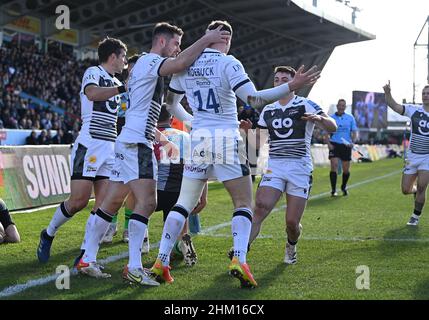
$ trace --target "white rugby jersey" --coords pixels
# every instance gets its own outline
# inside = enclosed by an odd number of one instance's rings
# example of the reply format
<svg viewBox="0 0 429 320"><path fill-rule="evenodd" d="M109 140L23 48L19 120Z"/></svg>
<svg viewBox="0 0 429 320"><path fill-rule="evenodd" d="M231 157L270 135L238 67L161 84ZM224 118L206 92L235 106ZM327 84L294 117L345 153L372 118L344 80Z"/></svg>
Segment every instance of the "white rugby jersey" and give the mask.
<svg viewBox="0 0 429 320"><path fill-rule="evenodd" d="M306 121L301 119L304 113L308 113L320 115L324 112L317 104L308 99L295 95L287 105L283 106L277 101L264 107L262 111L257 125L262 128L268 129L269 135L269 157L273 159L284 158L294 158L299 159L306 158L311 161L311 153L310 146L314 127L314 123L310 121Z"/></svg>
<svg viewBox="0 0 429 320"><path fill-rule="evenodd" d="M101 65L88 68L84 74L80 92L81 102L81 108L82 126L79 136L86 137L113 142L116 140L117 134L116 128L117 114L120 105L121 99L119 94L112 97L106 101L90 101L85 94L85 88L89 85L95 85L101 87L113 87L123 85L120 81L112 75L110 75Z"/></svg>
<svg viewBox="0 0 429 320"><path fill-rule="evenodd" d="M137 61L131 72L128 83L129 105L125 115L125 124L117 140L126 143L143 143L153 149L153 142L155 138L155 130L159 116L163 99L163 79L159 74L159 70L162 64L166 59L155 53L149 53L141 56Z"/></svg>
<svg viewBox="0 0 429 320"><path fill-rule="evenodd" d="M419 154L429 154L429 112L425 111L422 105L405 104L403 105L404 109L403 115L411 119L411 131L409 148L412 153Z"/></svg>
<svg viewBox="0 0 429 320"><path fill-rule="evenodd" d="M239 123L238 119L235 92L240 86L250 81L240 61L230 55L226 55L215 49L206 48L197 60L186 70L173 76L169 86L169 90L175 93L186 95L189 104L192 109L194 118L192 125L192 130L203 128L207 129L224 128L230 128L234 129L238 128Z"/></svg>

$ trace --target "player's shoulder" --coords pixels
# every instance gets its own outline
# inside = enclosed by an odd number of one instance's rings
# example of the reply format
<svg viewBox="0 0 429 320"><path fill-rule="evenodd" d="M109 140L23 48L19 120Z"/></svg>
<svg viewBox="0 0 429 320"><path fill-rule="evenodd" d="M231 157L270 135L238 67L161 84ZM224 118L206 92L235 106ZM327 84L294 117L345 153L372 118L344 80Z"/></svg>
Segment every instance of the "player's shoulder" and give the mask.
<svg viewBox="0 0 429 320"><path fill-rule="evenodd" d="M273 102L273 103L267 105L262 109L261 114L268 111L272 111L280 108L277 102Z"/></svg>
<svg viewBox="0 0 429 320"><path fill-rule="evenodd" d="M143 68L147 66L152 67L154 66L161 61L166 59L155 53L145 53L145 51L137 61L134 67L135 68Z"/></svg>
<svg viewBox="0 0 429 320"><path fill-rule="evenodd" d="M413 109L417 111L418 110L423 109L423 105L415 104L403 104L404 107L407 108Z"/></svg>
<svg viewBox="0 0 429 320"><path fill-rule="evenodd" d="M308 98L296 95L295 96L294 100L292 103L297 105L299 104L303 104L308 107L312 107L317 110L321 110L321 106L319 104L312 100Z"/></svg>
<svg viewBox="0 0 429 320"><path fill-rule="evenodd" d="M102 68L101 70L100 66L92 66L88 67L85 71L84 74L101 74L102 72Z"/></svg>

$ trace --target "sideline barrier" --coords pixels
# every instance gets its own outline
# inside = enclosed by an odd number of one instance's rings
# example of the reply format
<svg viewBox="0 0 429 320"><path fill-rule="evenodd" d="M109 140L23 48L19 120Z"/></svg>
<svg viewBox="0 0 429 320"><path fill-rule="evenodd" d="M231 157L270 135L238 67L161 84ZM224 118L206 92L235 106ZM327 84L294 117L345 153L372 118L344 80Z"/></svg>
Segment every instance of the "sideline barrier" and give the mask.
<svg viewBox="0 0 429 320"><path fill-rule="evenodd" d="M12 147L0 146L0 196L6 203L10 210L22 209L57 203L64 201L68 196L70 192L70 145L52 145L48 146L14 146Z"/></svg>
<svg viewBox="0 0 429 320"><path fill-rule="evenodd" d="M60 203L68 198L70 191L70 159L71 145L50 145L48 146L0 146L0 196L6 203L10 210L26 209L39 206ZM392 149L401 154L403 147L395 145L357 145L353 154L353 161L357 162L359 158L363 157L374 161L388 157L388 149ZM315 167L329 165L329 151L327 145L315 144L310 147ZM260 150L255 174L262 174L267 167L268 157L268 144L264 144Z"/></svg>

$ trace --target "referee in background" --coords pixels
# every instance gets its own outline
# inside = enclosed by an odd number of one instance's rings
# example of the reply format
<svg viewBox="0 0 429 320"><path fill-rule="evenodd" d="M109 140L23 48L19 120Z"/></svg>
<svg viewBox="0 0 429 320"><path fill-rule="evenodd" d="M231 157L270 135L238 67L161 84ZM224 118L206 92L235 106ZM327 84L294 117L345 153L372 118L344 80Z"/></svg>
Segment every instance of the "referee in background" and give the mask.
<svg viewBox="0 0 429 320"><path fill-rule="evenodd" d="M350 164L353 145L358 140L358 130L355 119L352 115L345 113L346 105L346 101L343 99L339 99L337 106L337 112L331 116L335 121L338 127L337 131L328 136L326 140L329 150L329 157L331 165L330 177L331 187L331 196L334 197L338 196L336 190L338 162L340 158L342 165L342 179L341 190L344 196L348 196L347 185L350 175Z"/></svg>

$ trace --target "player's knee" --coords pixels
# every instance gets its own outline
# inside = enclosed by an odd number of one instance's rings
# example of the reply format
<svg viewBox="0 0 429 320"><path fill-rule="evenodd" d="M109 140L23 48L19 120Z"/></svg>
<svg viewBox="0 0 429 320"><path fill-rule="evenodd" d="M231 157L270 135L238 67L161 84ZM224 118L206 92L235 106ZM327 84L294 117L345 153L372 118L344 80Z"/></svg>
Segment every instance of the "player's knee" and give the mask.
<svg viewBox="0 0 429 320"><path fill-rule="evenodd" d="M88 205L89 199L85 197L76 197L78 198L73 198L68 201L67 200L66 208L70 215L73 215L79 211L80 211L86 207Z"/></svg>
<svg viewBox="0 0 429 320"><path fill-rule="evenodd" d="M148 198L144 200L146 201L141 201L137 200L135 207L137 209L136 211L140 209L141 211L153 213L155 210L157 206L157 202L156 199L148 199Z"/></svg>
<svg viewBox="0 0 429 320"><path fill-rule="evenodd" d="M0 200L0 212L7 210L8 210L6 205L4 201L1 199Z"/></svg>
<svg viewBox="0 0 429 320"><path fill-rule="evenodd" d="M401 190L404 195L408 195L408 194L412 193L412 186L411 188L406 186L402 186Z"/></svg>
<svg viewBox="0 0 429 320"><path fill-rule="evenodd" d="M7 235L7 241L10 243L19 243L21 241L20 236L19 234L15 233L14 233L10 235Z"/></svg>
<svg viewBox="0 0 429 320"><path fill-rule="evenodd" d="M287 218L286 221L287 230L293 232L299 232L299 220L297 219L291 218Z"/></svg>
<svg viewBox="0 0 429 320"><path fill-rule="evenodd" d="M255 201L255 212L259 212L264 213L270 210L270 204L264 199L257 198Z"/></svg>

